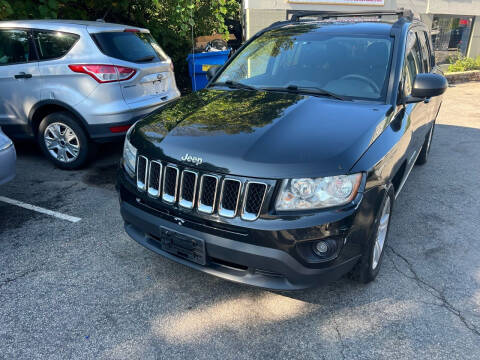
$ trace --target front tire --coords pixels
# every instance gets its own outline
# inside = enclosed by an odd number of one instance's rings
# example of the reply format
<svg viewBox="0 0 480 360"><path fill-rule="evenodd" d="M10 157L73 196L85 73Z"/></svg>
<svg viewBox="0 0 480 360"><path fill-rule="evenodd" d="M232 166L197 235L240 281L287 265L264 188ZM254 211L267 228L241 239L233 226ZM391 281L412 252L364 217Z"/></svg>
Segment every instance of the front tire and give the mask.
<svg viewBox="0 0 480 360"><path fill-rule="evenodd" d="M379 212L375 220L374 230L368 244L366 251L352 273L352 278L357 281L364 284L371 282L377 277L382 263L387 242L390 226L390 222L394 198L393 191L391 187L386 193L381 205Z"/></svg>
<svg viewBox="0 0 480 360"><path fill-rule="evenodd" d="M70 170L77 169L85 165L89 158L91 147L87 136L85 132L74 117L69 112L57 112L47 115L41 122L38 129L37 140L45 156L59 168Z"/></svg>

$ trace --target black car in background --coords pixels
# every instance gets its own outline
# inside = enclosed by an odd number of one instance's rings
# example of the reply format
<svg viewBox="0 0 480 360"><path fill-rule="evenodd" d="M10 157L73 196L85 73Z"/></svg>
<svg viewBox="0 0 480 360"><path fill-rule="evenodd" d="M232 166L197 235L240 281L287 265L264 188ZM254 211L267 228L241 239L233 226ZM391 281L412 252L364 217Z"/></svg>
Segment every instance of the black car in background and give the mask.
<svg viewBox="0 0 480 360"><path fill-rule="evenodd" d="M255 35L218 71L210 70L210 83L206 89L173 101L134 125L128 133L117 184L126 232L140 244L168 258L196 269L237 282L274 289L299 289L336 279L348 273L365 284L377 277L385 247L393 205L414 165L427 162L435 121L447 83L435 65L428 29L423 23L402 12L351 14L325 13L294 16L291 21L277 23ZM384 20L383 15L395 15L395 20ZM360 15L368 15L370 20L362 19Z"/></svg>

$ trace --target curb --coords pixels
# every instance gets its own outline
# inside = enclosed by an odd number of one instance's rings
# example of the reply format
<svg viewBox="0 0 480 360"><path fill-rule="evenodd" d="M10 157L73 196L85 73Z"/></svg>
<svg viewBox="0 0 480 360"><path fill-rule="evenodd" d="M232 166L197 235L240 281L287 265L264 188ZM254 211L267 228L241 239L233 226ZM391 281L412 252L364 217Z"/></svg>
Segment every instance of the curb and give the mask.
<svg viewBox="0 0 480 360"><path fill-rule="evenodd" d="M446 73L445 75L447 79L450 84L454 84L473 81L480 81L480 70L474 70L472 71L459 72L451 73Z"/></svg>

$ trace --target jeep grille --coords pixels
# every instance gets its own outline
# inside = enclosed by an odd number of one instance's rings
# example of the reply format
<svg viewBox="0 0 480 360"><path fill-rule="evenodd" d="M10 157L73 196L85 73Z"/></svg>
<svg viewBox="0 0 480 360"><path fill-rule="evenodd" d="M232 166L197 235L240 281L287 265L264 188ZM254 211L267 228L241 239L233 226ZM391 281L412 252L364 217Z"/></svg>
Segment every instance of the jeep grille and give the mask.
<svg viewBox="0 0 480 360"><path fill-rule="evenodd" d="M173 164L164 164L157 160L149 160L143 156L138 156L136 169L137 189L142 192L146 191L151 198L159 198L170 205L177 205L181 208L194 210L206 214L217 214L222 217L233 218L240 216L243 220L252 221L259 217L269 188L269 184L255 180L241 180L233 177L207 173L200 173L192 169L181 169Z"/></svg>

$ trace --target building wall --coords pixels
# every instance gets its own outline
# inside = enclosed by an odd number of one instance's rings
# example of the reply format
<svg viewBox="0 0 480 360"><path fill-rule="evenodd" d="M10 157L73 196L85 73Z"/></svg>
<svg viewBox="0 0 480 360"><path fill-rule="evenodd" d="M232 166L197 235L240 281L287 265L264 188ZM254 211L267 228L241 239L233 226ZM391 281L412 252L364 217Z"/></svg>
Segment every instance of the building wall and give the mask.
<svg viewBox="0 0 480 360"><path fill-rule="evenodd" d="M266 27L277 21L286 20L286 10L282 9L245 9L245 34L246 40L252 36L257 32Z"/></svg>
<svg viewBox="0 0 480 360"><path fill-rule="evenodd" d="M389 10L397 8L396 0L385 0L385 6L351 6L316 4L297 4L288 2L288 0L244 0L243 2L245 21L245 35L247 39L254 35L255 33L276 21L287 20L287 10L314 10L319 11L324 10L329 11L376 10ZM310 0L304 0L306 3Z"/></svg>
<svg viewBox="0 0 480 360"><path fill-rule="evenodd" d="M474 22L472 31L471 40L467 54L467 56L474 58L480 56L480 16L477 16L475 22Z"/></svg>
<svg viewBox="0 0 480 360"><path fill-rule="evenodd" d="M468 49L467 56L473 57L480 56L480 0L385 0L384 6L348 6L320 4L298 4L292 3L287 0L243 0L243 6L244 10L245 36L248 40L253 34L277 21L287 20L287 10L347 11L358 10L390 10L400 8L404 8L411 9L420 16L427 26L431 27L434 14L451 15L465 15L476 16L472 33L472 39ZM306 3L310 0L304 0Z"/></svg>
<svg viewBox="0 0 480 360"><path fill-rule="evenodd" d="M409 8L421 14L429 13L432 14L455 15L455 14L462 15L473 15L480 16L480 0L397 0L397 6L400 7Z"/></svg>

